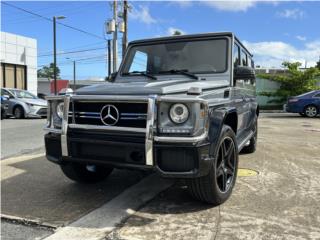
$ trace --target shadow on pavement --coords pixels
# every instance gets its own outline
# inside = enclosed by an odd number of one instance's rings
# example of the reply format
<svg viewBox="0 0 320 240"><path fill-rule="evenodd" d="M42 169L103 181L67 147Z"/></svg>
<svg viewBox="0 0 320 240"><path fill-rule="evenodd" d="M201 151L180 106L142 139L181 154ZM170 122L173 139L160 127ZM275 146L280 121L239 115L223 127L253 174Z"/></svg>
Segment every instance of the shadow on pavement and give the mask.
<svg viewBox="0 0 320 240"><path fill-rule="evenodd" d="M8 215L16 216L33 220L37 220L55 225L64 225L75 220L107 202L119 194L127 188L141 180L144 176L143 173L136 171L116 170L111 174L107 180L98 184L82 185L73 182L64 176L59 166L49 162L43 157L6 165L2 163L2 171L12 172L12 176L7 177L1 181L2 195L2 213Z"/></svg>

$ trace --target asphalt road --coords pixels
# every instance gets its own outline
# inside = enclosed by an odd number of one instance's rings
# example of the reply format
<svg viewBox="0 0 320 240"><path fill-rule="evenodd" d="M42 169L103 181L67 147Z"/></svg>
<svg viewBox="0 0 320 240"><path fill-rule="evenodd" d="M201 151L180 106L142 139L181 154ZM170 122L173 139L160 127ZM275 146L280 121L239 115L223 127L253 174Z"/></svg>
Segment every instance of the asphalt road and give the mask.
<svg viewBox="0 0 320 240"><path fill-rule="evenodd" d="M118 225L116 230L105 232L107 239L217 239L320 239L320 205L319 200L320 192L318 176L320 172L320 119L309 119L289 114L262 114L259 123L259 132L258 149L256 153L240 156L240 167L256 170L260 173L255 176L239 176L231 198L224 204L219 207L215 207L195 201L188 195L183 182L178 182L172 187L161 193L137 212L133 212L130 218ZM143 179L144 175L134 171L116 170L106 181L99 184L83 186L74 183L63 176L58 166L48 162L42 155L22 156L1 161L2 213L10 216L19 217L28 221L32 220L43 224L57 227L66 225L79 219L85 218L86 214L114 199ZM52 233L50 229L2 221L2 239L40 239ZM34 127L38 131L42 141L43 134L42 130L43 120L35 120ZM108 222L108 217L100 213L99 223ZM79 227L75 228L79 234L87 229ZM21 141L20 147L25 148L26 141ZM30 120L22 120L20 124L24 124ZM11 119L7 125L17 120Z"/></svg>
<svg viewBox="0 0 320 240"><path fill-rule="evenodd" d="M43 137L44 133L43 128L46 122L46 119L15 119L13 118L1 120L1 160L12 156L19 155L36 151L44 151L44 141Z"/></svg>

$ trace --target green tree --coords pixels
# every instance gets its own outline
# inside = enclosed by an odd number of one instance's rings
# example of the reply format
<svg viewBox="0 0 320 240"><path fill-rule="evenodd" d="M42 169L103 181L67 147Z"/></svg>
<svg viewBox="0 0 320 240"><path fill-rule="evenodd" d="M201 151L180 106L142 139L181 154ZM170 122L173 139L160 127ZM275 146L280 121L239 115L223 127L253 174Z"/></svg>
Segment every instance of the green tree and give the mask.
<svg viewBox="0 0 320 240"><path fill-rule="evenodd" d="M273 92L261 92L260 95L265 96L272 97L276 98L268 102L273 103L282 103L286 101L288 97L293 96L299 95L312 90L319 89L316 83L320 80L316 78L320 76L320 70L314 67L307 69L304 71L300 71L299 68L302 64L298 62L291 63L289 62L283 62L282 65L289 70L285 73L277 74L259 74L257 77L271 80L280 83L279 89Z"/></svg>
<svg viewBox="0 0 320 240"><path fill-rule="evenodd" d="M40 77L52 79L54 78L54 64L52 63L51 62L49 66L44 66L40 69L38 69L37 74L38 77ZM60 70L57 66L56 69L57 78L60 78Z"/></svg>
<svg viewBox="0 0 320 240"><path fill-rule="evenodd" d="M316 65L316 66L320 71L320 57L319 60Z"/></svg>
<svg viewBox="0 0 320 240"><path fill-rule="evenodd" d="M182 32L178 30L175 30L173 34L173 36L182 35Z"/></svg>

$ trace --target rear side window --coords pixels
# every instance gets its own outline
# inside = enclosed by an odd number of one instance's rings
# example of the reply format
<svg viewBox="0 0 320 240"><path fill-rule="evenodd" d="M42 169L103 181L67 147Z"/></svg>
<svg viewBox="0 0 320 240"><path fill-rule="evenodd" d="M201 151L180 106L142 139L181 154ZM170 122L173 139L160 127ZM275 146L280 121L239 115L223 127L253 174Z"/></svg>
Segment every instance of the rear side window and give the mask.
<svg viewBox="0 0 320 240"><path fill-rule="evenodd" d="M248 66L247 56L245 52L243 51L241 51L241 62L242 66Z"/></svg>
<svg viewBox="0 0 320 240"><path fill-rule="evenodd" d="M312 97L320 98L320 93L316 94Z"/></svg>
<svg viewBox="0 0 320 240"><path fill-rule="evenodd" d="M240 49L238 45L236 44L234 44L233 56L233 60L234 66L235 67L239 65L240 65Z"/></svg>

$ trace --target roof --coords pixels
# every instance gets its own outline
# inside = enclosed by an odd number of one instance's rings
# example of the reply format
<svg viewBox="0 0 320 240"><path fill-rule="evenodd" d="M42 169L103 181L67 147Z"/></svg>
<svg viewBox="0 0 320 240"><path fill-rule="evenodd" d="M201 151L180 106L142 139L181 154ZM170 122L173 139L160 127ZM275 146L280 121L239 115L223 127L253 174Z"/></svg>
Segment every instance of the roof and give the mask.
<svg viewBox="0 0 320 240"><path fill-rule="evenodd" d="M176 35L163 37L144 39L131 41L129 44L137 44L144 43L147 41L154 42L161 41L172 40L176 39L179 40L181 39L196 38L215 37L218 36L228 36L232 37L234 33L230 32L218 32L216 33L208 33L194 34L180 35Z"/></svg>
<svg viewBox="0 0 320 240"><path fill-rule="evenodd" d="M244 48L251 56L252 57L253 56L250 52L232 32L213 32L211 33L192 34L182 35L176 35L163 37L144 39L131 41L129 44L130 45L137 44L141 44L147 42L156 42L160 41L177 40L181 40L193 38L202 38L211 37L228 36L233 38L238 41L242 48Z"/></svg>

